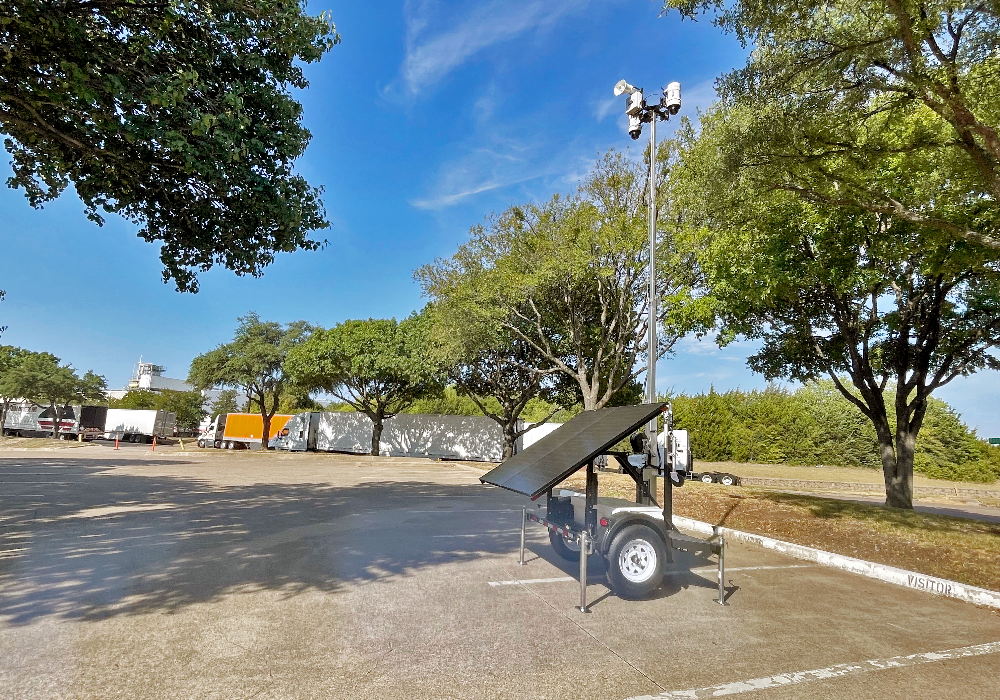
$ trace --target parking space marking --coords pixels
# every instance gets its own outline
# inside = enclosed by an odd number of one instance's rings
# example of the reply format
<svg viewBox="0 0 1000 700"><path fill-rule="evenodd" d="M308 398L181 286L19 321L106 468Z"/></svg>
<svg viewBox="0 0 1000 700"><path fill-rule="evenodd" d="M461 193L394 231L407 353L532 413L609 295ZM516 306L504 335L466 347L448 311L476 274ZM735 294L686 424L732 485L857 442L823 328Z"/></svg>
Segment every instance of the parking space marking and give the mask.
<svg viewBox="0 0 1000 700"><path fill-rule="evenodd" d="M406 512L413 513L417 513L450 514L456 514L476 512L515 512L515 509L468 509L464 510L411 510Z"/></svg>
<svg viewBox="0 0 1000 700"><path fill-rule="evenodd" d="M777 675L695 689L675 691L668 691L655 695L635 696L627 700L653 700L710 698L776 688L802 683L829 679L869 672L989 654L1000 653L1000 642L989 643L935 652L931 652L851 663L840 664L825 668Z"/></svg>
<svg viewBox="0 0 1000 700"><path fill-rule="evenodd" d="M498 586L503 586L523 584L533 584L576 581L577 580L570 576L566 576L564 577L543 578L535 579L516 580L494 581L488 582L488 585L495 587Z"/></svg>
<svg viewBox="0 0 1000 700"><path fill-rule="evenodd" d="M436 535L430 536L433 538L460 538L483 537L508 536L510 535L519 534L519 531L510 531L506 532L482 533L458 534Z"/></svg>

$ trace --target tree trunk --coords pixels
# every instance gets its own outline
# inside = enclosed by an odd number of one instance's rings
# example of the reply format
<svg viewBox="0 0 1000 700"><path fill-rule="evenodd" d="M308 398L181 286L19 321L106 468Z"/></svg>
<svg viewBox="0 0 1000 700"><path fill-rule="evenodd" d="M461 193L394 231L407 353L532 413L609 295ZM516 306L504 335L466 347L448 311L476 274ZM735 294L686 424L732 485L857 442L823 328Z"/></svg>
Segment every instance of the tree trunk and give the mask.
<svg viewBox="0 0 1000 700"><path fill-rule="evenodd" d="M0 439L3 439L5 436L4 425L5 427L6 418L9 411L9 401L2 401L0 404Z"/></svg>
<svg viewBox="0 0 1000 700"><path fill-rule="evenodd" d="M271 420L272 416L263 408L263 402L262 405L262 426L263 430L262 435L262 443L261 450L269 450L269 440Z"/></svg>
<svg viewBox="0 0 1000 700"><path fill-rule="evenodd" d="M895 449L880 444L886 492L886 506L896 508L913 510L912 498L913 488L913 467L916 435L904 430L900 430L896 432Z"/></svg>
<svg viewBox="0 0 1000 700"><path fill-rule="evenodd" d="M381 412L377 412L373 418L373 430L370 456L379 456L380 452L380 442L383 429L383 420L384 416Z"/></svg>
<svg viewBox="0 0 1000 700"><path fill-rule="evenodd" d="M503 449L501 462L513 457L517 436L517 416L502 424L503 438Z"/></svg>

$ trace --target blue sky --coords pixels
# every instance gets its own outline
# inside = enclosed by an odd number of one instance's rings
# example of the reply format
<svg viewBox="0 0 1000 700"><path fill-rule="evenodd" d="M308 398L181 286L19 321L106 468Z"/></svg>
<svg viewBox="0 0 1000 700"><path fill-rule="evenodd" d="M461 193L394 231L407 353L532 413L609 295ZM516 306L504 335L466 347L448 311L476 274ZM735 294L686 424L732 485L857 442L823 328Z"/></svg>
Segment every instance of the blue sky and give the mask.
<svg viewBox="0 0 1000 700"><path fill-rule="evenodd" d="M138 357L167 366L167 375L184 378L191 358L230 338L237 317L253 309L266 319L287 322L301 318L327 327L348 318L404 316L425 303L411 273L423 263L451 254L483 216L518 202L547 199L553 192L568 192L606 149L630 147L621 98L613 98L612 87L622 77L650 92L676 79L683 85L685 115L712 102L714 77L744 62L744 49L706 22L682 22L675 16L661 17L655 0L559 0L435 2L311 2L310 11L330 10L344 41L308 70L311 87L300 94L313 141L297 167L312 184L325 187L324 201L333 228L321 233L330 243L322 252L282 254L261 279L239 278L222 269L203 274L198 295L182 295L161 281L157 247L135 237L136 226L111 216L103 228L89 222L72 190L40 211L29 208L21 192L0 188L3 251L0 255L0 285L8 296L0 306L0 322L10 326L0 342L52 352L82 370L92 369L106 376L111 387L124 386ZM734 345L721 351L709 342L688 338L658 368L658 388L680 391L763 387L765 382L745 368L746 346ZM940 392L981 434L1000 435L1000 421L992 411L1000 374L985 373L955 383ZM2 177L9 176L8 158L2 159Z"/></svg>

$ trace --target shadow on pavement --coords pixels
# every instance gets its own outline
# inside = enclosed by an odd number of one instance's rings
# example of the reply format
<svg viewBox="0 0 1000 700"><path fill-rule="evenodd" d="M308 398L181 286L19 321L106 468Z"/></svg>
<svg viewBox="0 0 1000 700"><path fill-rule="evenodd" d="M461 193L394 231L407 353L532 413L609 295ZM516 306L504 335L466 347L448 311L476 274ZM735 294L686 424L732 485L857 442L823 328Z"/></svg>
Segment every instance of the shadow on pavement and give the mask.
<svg viewBox="0 0 1000 700"><path fill-rule="evenodd" d="M482 487L413 482L371 482L343 488L324 484L257 484L250 486L220 486L196 479L118 474L103 464L73 460L61 465L53 457L54 483L42 486L18 485L43 471L44 465L31 464L32 472L16 473L11 460L0 460L0 615L8 624L23 625L45 616L94 621L115 616L173 612L186 606L212 601L231 593L272 590L290 597L309 590L334 592L346 584L376 582L440 564L482 557L476 548L456 551L453 541L418 535L422 528L447 526L447 521L414 514L413 510L434 508L444 499L481 499ZM152 460L134 461L134 465L151 466Z"/></svg>

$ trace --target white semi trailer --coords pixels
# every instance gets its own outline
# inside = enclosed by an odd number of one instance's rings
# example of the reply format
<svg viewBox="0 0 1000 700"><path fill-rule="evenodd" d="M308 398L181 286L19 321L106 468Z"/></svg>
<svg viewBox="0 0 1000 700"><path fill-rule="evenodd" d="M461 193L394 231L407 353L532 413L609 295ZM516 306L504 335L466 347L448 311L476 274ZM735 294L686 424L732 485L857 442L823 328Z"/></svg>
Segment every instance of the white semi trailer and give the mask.
<svg viewBox="0 0 1000 700"><path fill-rule="evenodd" d="M104 431L106 416L108 408L104 406L66 405L54 411L51 407L44 407L27 402L16 404L9 409L4 421L3 434L20 437L48 437L52 435L54 415L58 412L58 434L61 440L76 440L82 435L84 440L89 440L100 436Z"/></svg>
<svg viewBox="0 0 1000 700"><path fill-rule="evenodd" d="M503 451L503 433L498 423L484 416L441 415L429 414L399 414L385 420L380 440L380 453L385 456L403 456L493 462L500 461ZM284 427L269 443L272 448L293 451L311 450L360 454L368 454L371 448L373 423L365 414L356 412L307 412L292 416Z"/></svg>
<svg viewBox="0 0 1000 700"><path fill-rule="evenodd" d="M154 437L160 438L173 436L176 423L176 413L163 410L119 409L108 409L104 430L104 438L136 443L151 443Z"/></svg>

